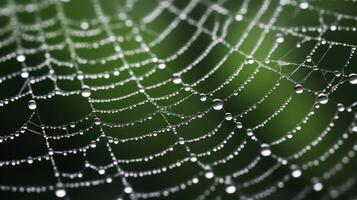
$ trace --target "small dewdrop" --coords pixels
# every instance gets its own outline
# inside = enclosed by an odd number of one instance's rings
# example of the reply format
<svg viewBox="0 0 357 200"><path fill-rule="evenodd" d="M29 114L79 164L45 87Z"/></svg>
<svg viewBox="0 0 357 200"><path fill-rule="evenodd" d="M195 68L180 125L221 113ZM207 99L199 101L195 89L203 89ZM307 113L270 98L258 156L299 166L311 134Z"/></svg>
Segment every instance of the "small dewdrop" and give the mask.
<svg viewBox="0 0 357 200"><path fill-rule="evenodd" d="M100 169L99 168L98 173L102 175L105 174L105 170L104 169Z"/></svg>
<svg viewBox="0 0 357 200"><path fill-rule="evenodd" d="M133 192L133 191L132 187L128 186L127 185L124 189L124 192L127 194L129 194Z"/></svg>
<svg viewBox="0 0 357 200"><path fill-rule="evenodd" d="M223 101L219 99L214 99L213 101L212 108L215 110L219 110L223 109Z"/></svg>
<svg viewBox="0 0 357 200"><path fill-rule="evenodd" d="M321 191L323 188L323 184L320 182L315 182L313 185L313 190L316 191Z"/></svg>
<svg viewBox="0 0 357 200"><path fill-rule="evenodd" d="M252 56L248 56L246 62L248 64L253 64L254 62L254 60Z"/></svg>
<svg viewBox="0 0 357 200"><path fill-rule="evenodd" d="M231 113L226 113L225 116L225 120L229 121L233 119L233 117Z"/></svg>
<svg viewBox="0 0 357 200"><path fill-rule="evenodd" d="M309 7L309 3L307 2L301 2L299 5L300 8L303 9L307 9Z"/></svg>
<svg viewBox="0 0 357 200"><path fill-rule="evenodd" d="M27 58L23 55L18 55L16 58L17 61L20 62L24 62L26 59Z"/></svg>
<svg viewBox="0 0 357 200"><path fill-rule="evenodd" d="M172 80L174 84L178 84L182 83L182 80L180 75L176 74L174 74L172 78Z"/></svg>
<svg viewBox="0 0 357 200"><path fill-rule="evenodd" d="M236 122L236 127L239 129L241 129L243 126L241 122Z"/></svg>
<svg viewBox="0 0 357 200"><path fill-rule="evenodd" d="M262 144L261 147L261 151L260 152L262 156L266 157L271 155L271 151L270 148L268 144Z"/></svg>
<svg viewBox="0 0 357 200"><path fill-rule="evenodd" d="M242 21L243 19L243 15L239 14L235 15L235 20L238 21Z"/></svg>
<svg viewBox="0 0 357 200"><path fill-rule="evenodd" d="M91 91L89 87L87 86L83 86L82 91L81 89L81 94L83 97L87 97L91 96Z"/></svg>
<svg viewBox="0 0 357 200"><path fill-rule="evenodd" d="M352 132L356 133L357 131L357 124L353 124L355 125L352 125L351 130Z"/></svg>
<svg viewBox="0 0 357 200"><path fill-rule="evenodd" d="M351 74L350 74L348 79L349 83L354 85L357 84L357 74L353 73Z"/></svg>
<svg viewBox="0 0 357 200"><path fill-rule="evenodd" d="M292 165L291 168L291 175L293 178L297 178L301 176L302 175L302 171L300 169L297 165Z"/></svg>
<svg viewBox="0 0 357 200"><path fill-rule="evenodd" d="M231 184L230 184L228 185L227 185L225 189L226 193L231 194L235 193L237 189L235 185Z"/></svg>
<svg viewBox="0 0 357 200"><path fill-rule="evenodd" d="M89 23L87 22L81 22L80 27L82 30L87 30L89 27Z"/></svg>
<svg viewBox="0 0 357 200"><path fill-rule="evenodd" d="M331 27L330 25L330 30L333 31L337 30L337 26L336 25L332 25Z"/></svg>
<svg viewBox="0 0 357 200"><path fill-rule="evenodd" d="M345 111L345 108L343 104L339 103L338 105L337 103L337 109L340 113L341 112Z"/></svg>
<svg viewBox="0 0 357 200"><path fill-rule="evenodd" d="M197 156L195 154L191 154L190 159L191 162L196 162L197 160Z"/></svg>
<svg viewBox="0 0 357 200"><path fill-rule="evenodd" d="M278 35L276 39L276 42L279 43L283 43L284 41L284 37L282 35Z"/></svg>
<svg viewBox="0 0 357 200"><path fill-rule="evenodd" d="M159 69L165 69L166 68L166 64L164 63L159 63L158 66Z"/></svg>
<svg viewBox="0 0 357 200"><path fill-rule="evenodd" d="M59 188L55 190L55 193L56 197L61 198L65 197L66 196L66 192L65 189L61 188Z"/></svg>
<svg viewBox="0 0 357 200"><path fill-rule="evenodd" d="M120 74L120 70L119 69L115 69L113 73L114 76L119 76Z"/></svg>
<svg viewBox="0 0 357 200"><path fill-rule="evenodd" d="M28 71L23 69L21 72L20 76L23 78L28 78L29 76L29 72Z"/></svg>
<svg viewBox="0 0 357 200"><path fill-rule="evenodd" d="M207 170L204 175L206 177L204 178L211 179L215 176L214 175L213 171L209 170Z"/></svg>
<svg viewBox="0 0 357 200"><path fill-rule="evenodd" d="M319 94L317 98L317 102L321 104L324 104L328 103L328 96L325 94Z"/></svg>
<svg viewBox="0 0 357 200"><path fill-rule="evenodd" d="M304 88L300 85L299 84L295 86L294 89L295 93L300 94L303 92Z"/></svg>
<svg viewBox="0 0 357 200"><path fill-rule="evenodd" d="M37 107L36 101L32 99L33 100L29 100L28 104L28 108L31 110L35 110Z"/></svg>
<svg viewBox="0 0 357 200"><path fill-rule="evenodd" d="M207 100L207 96L204 94L200 94L200 101L204 102L205 101Z"/></svg>

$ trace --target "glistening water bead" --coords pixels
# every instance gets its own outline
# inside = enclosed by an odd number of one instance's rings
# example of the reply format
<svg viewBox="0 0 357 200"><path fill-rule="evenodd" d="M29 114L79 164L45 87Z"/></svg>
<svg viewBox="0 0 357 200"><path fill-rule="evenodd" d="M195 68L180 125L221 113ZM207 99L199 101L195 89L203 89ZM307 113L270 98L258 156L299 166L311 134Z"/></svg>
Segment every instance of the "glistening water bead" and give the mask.
<svg viewBox="0 0 357 200"><path fill-rule="evenodd" d="M295 93L300 94L303 92L304 88L300 85L299 84L295 86L294 89Z"/></svg>
<svg viewBox="0 0 357 200"><path fill-rule="evenodd" d="M271 155L271 151L269 145L267 144L261 144L261 151L260 152L262 156L266 157Z"/></svg>
<svg viewBox="0 0 357 200"><path fill-rule="evenodd" d="M213 109L215 110L219 110L223 109L223 101L220 99L214 99L212 105Z"/></svg>
<svg viewBox="0 0 357 200"><path fill-rule="evenodd" d="M174 84L178 84L182 83L182 80L180 75L176 74L174 74L172 78L172 80Z"/></svg>
<svg viewBox="0 0 357 200"><path fill-rule="evenodd" d="M328 96L327 95L322 93L323 94L319 94L317 98L317 102L321 104L325 104L328 103Z"/></svg>
<svg viewBox="0 0 357 200"><path fill-rule="evenodd" d="M55 193L56 197L61 198L65 197L66 196L66 192L63 188L59 188L55 190Z"/></svg>
<svg viewBox="0 0 357 200"><path fill-rule="evenodd" d="M89 87L87 86L83 86L82 91L81 89L81 94L83 97L87 97L91 96L91 91Z"/></svg>
<svg viewBox="0 0 357 200"><path fill-rule="evenodd" d="M236 186L232 184L228 184L230 185L227 185L225 189L226 193L231 194L235 193L236 191Z"/></svg>
<svg viewBox="0 0 357 200"><path fill-rule="evenodd" d="M357 84L357 74L353 73L349 75L349 83L353 84Z"/></svg>
<svg viewBox="0 0 357 200"><path fill-rule="evenodd" d="M28 104L28 108L31 110L35 110L37 107L36 101L32 99L33 100L29 100Z"/></svg>

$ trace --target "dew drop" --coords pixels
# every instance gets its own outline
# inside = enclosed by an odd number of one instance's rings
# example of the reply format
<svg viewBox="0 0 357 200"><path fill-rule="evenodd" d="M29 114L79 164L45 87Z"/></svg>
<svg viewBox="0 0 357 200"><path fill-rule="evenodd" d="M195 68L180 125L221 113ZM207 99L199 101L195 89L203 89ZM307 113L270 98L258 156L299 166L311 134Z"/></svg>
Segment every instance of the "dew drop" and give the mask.
<svg viewBox="0 0 357 200"><path fill-rule="evenodd" d="M292 165L291 168L291 175L293 178L297 178L301 176L302 175L302 171L300 169L297 165Z"/></svg>
<svg viewBox="0 0 357 200"><path fill-rule="evenodd" d="M239 129L241 129L243 126L241 122L236 122L236 127Z"/></svg>
<svg viewBox="0 0 357 200"><path fill-rule="evenodd" d="M213 171L209 170L207 170L204 175L206 177L204 178L210 179L214 177L214 175Z"/></svg>
<svg viewBox="0 0 357 200"><path fill-rule="evenodd" d="M295 86L294 89L295 93L300 94L303 92L304 88L300 85L299 84Z"/></svg>
<svg viewBox="0 0 357 200"><path fill-rule="evenodd" d="M83 97L87 97L91 96L91 91L89 87L87 86L83 86L82 91L81 89L81 94Z"/></svg>
<svg viewBox="0 0 357 200"><path fill-rule="evenodd" d="M229 121L233 119L233 117L231 113L226 113L225 116L225 120Z"/></svg>
<svg viewBox="0 0 357 200"><path fill-rule="evenodd" d="M357 84L357 74L353 73L349 75L349 83L352 84Z"/></svg>
<svg viewBox="0 0 357 200"><path fill-rule="evenodd" d="M321 182L317 182L313 184L313 190L316 191L321 191L323 188L323 184Z"/></svg>
<svg viewBox="0 0 357 200"><path fill-rule="evenodd" d="M57 188L59 189L56 189L55 193L56 197L62 198L66 196L66 193L65 189L61 188Z"/></svg>
<svg viewBox="0 0 357 200"><path fill-rule="evenodd" d="M268 144L262 144L261 147L261 151L260 152L262 156L266 157L271 155L271 151L270 148Z"/></svg>
<svg viewBox="0 0 357 200"><path fill-rule="evenodd" d="M229 185L227 185L225 189L226 193L231 194L235 193L236 191L236 186L231 184Z"/></svg>
<svg viewBox="0 0 357 200"><path fill-rule="evenodd" d="M328 101L328 96L325 94L319 94L317 98L318 103L322 104L326 104Z"/></svg>
<svg viewBox="0 0 357 200"><path fill-rule="evenodd" d="M26 70L22 70L21 74L20 74L22 78L28 78L29 76L29 72Z"/></svg>
<svg viewBox="0 0 357 200"><path fill-rule="evenodd" d="M133 191L132 187L128 186L127 185L124 189L124 192L127 194L129 194L133 192Z"/></svg>
<svg viewBox="0 0 357 200"><path fill-rule="evenodd" d="M36 101L34 100L29 100L28 104L28 108L31 110L35 110L37 107Z"/></svg>
<svg viewBox="0 0 357 200"><path fill-rule="evenodd" d="M344 105L340 103L337 105L337 108L339 112L343 112L345 109Z"/></svg>
<svg viewBox="0 0 357 200"><path fill-rule="evenodd" d="M207 100L207 96L205 94L201 94L200 97L200 101L204 102L205 101Z"/></svg>
<svg viewBox="0 0 357 200"><path fill-rule="evenodd" d="M182 83L182 80L180 75L176 74L174 74L172 80L174 84L178 84Z"/></svg>
<svg viewBox="0 0 357 200"><path fill-rule="evenodd" d="M239 14L238 13L235 17L235 20L238 21L242 21L243 19L243 15Z"/></svg>
<svg viewBox="0 0 357 200"><path fill-rule="evenodd" d="M119 76L120 74L120 70L119 69L115 69L113 73L114 76Z"/></svg>
<svg viewBox="0 0 357 200"><path fill-rule="evenodd" d="M18 55L16 58L18 62L24 62L26 59L27 58L23 55Z"/></svg>
<svg viewBox="0 0 357 200"><path fill-rule="evenodd" d="M223 101L219 99L214 99L213 101L213 105L212 105L214 110L219 110L223 109Z"/></svg>
<svg viewBox="0 0 357 200"><path fill-rule="evenodd" d="M165 69L166 68L166 64L164 63L159 63L158 66L159 69Z"/></svg>
<svg viewBox="0 0 357 200"><path fill-rule="evenodd" d="M276 39L276 42L279 43L283 43L284 41L284 36L283 38L280 34Z"/></svg>
<svg viewBox="0 0 357 200"><path fill-rule="evenodd" d="M307 9L309 7L309 3L307 2L301 2L299 5L300 8L303 9Z"/></svg>
<svg viewBox="0 0 357 200"><path fill-rule="evenodd" d="M87 22L81 22L80 27L82 30L87 30L89 27L89 23Z"/></svg>

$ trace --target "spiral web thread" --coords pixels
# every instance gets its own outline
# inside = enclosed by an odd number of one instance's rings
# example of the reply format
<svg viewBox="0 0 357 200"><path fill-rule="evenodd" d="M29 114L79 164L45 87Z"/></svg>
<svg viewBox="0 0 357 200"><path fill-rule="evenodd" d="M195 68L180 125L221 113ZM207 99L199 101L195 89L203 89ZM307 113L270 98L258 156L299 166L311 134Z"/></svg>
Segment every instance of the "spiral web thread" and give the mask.
<svg viewBox="0 0 357 200"><path fill-rule="evenodd" d="M1 112L7 114L5 107L26 101L25 109L30 111L25 122L12 133L1 133L1 145L13 143L24 135L30 134L39 135L45 142L45 152L37 156L28 151L28 157L0 161L1 168L49 162L52 169L55 182L46 185L6 184L7 178L2 178L0 191L22 194L27 193L51 193L53 197L71 198L71 191L119 182L115 197L133 199L170 197L187 192L202 184L194 198L202 199L231 195L246 199L257 199L272 198L285 190L290 183L305 176L305 171L318 168L320 172L314 177L306 175L303 187L291 194L293 199L304 199L313 193L318 193L327 198L335 198L351 192L355 187L356 176L352 175L336 184L329 182L340 174L346 167L355 163L356 141L356 94L344 103L343 91L353 91L357 82L355 54L356 47L353 43L324 38L328 33L355 33L357 17L320 7L318 1L306 2L283 0L279 1L227 0L214 1L204 0L187 1L181 7L174 1L152 1L155 5L138 19L132 17L136 7L141 7L144 1L132 0L112 3L115 15L109 15L99 0L88 1L95 14L93 19L77 20L66 16L66 6L72 2L53 0L22 3L13 0L9 0L0 7L0 16L6 23L1 24L0 65L4 66L16 62L20 67L1 73L0 82L3 90L15 90L6 84L15 80L22 80L22 86L11 96L2 95L0 102ZM59 96L84 98L88 103L90 112L78 120L57 125L47 125L41 117L41 102L50 100ZM259 131L271 123L279 118L301 95L310 95L309 108L289 130L267 142ZM258 100L238 112L229 110L228 103L234 101L254 83L261 73L274 76L275 80ZM160 174L169 174L190 164L196 167L193 175L183 175L185 180L150 191L141 191L131 182L152 176L160 178ZM282 155L277 149L285 143L293 144L305 127L314 122L315 115L327 106L334 111L326 121L320 122L324 127L313 133L314 137L310 140L304 140L304 147L288 155ZM170 135L174 142L157 152L123 159L114 147L130 143L134 148L138 141L149 143L165 135ZM269 101L274 101L274 95L285 85L290 90L284 100L260 122L250 126L243 123L244 119ZM167 56L154 48L169 42L168 37L186 31L180 29L183 24L195 30L186 40L177 39L180 44L173 54ZM291 15L302 16L309 12L319 24L312 26L295 25L285 26L278 24L285 10L292 10ZM232 72L224 77L220 84L204 91L199 86L208 82L226 67L225 63L233 56L243 57L243 62L230 66ZM200 135L189 138L183 136L182 128L193 126L198 121L204 121L213 114L220 118L208 131L198 130ZM124 166L134 163L138 164L163 159L182 148L184 156L178 157L172 162L144 170L131 170ZM195 47L202 36L210 39L205 50L197 52L188 63L178 69L170 65ZM58 158L64 159L73 154L80 155L84 160L82 169L69 172L63 171L58 165ZM60 150L53 147L51 143L83 137L89 134L96 135L91 141L78 147ZM328 52L336 48L343 48L347 58L339 62L337 71L322 64ZM103 143L110 158L106 164L96 166L86 155L97 148L99 143ZM84 49L99 51L103 47L110 47L113 52L95 59L82 57L78 52ZM186 78L198 68L205 68L204 60L213 56L220 60L197 78ZM194 150L196 144L208 141L220 134L225 134L223 139L207 150L199 152ZM288 59L289 50L301 49L311 45L302 62L296 62ZM134 113L137 118L123 123L105 121L105 115L117 116L122 119L125 112ZM234 167L233 160L238 159L248 149L254 149L254 154L244 166ZM151 131L139 128L140 124L149 123L155 119L160 119L164 125ZM199 111L191 112L180 107L191 101L206 106ZM51 91L39 94L34 85L50 81ZM150 26L165 18L168 12L173 18L156 30ZM316 89L307 83L319 74L322 87ZM31 15L34 21L25 25L18 16L23 13ZM69 53L67 59L56 58L53 52L64 49ZM140 132L124 138L120 133L128 127ZM45 58L39 63L32 65L27 62L34 56L40 54ZM76 83L79 88L68 90L60 87L63 82ZM241 83L235 83L246 68L253 69ZM269 167L259 173L253 173L266 160L270 161ZM325 149L318 147L333 134L335 138ZM227 152L222 156L207 162L207 158L221 151ZM226 164L235 170L223 173L218 169ZM149 105L153 109L143 115L140 111L141 107ZM227 52L223 55L211 53L217 48L224 48ZM226 145L233 141L239 141L232 150L226 150ZM127 41L134 43L134 48L126 49L121 45ZM121 106L115 104L137 97L129 105ZM85 178L87 171L98 173L96 178ZM319 151L313 158L301 159L312 151ZM242 34L232 35L234 26L242 30ZM51 9L55 12L46 18L42 12ZM337 160L328 166L319 167L333 158ZM130 93L112 92L117 89L124 91L134 87ZM334 127L341 120L348 122L342 127ZM248 40L253 41L250 49L243 47ZM287 54L277 54L281 48L288 48ZM160 89L164 94L154 96L152 91ZM37 47L26 47L26 43L37 43ZM203 9L202 13L194 17L197 8ZM228 134L221 130L226 126L230 127ZM260 184L265 185L257 190L250 189ZM228 6L233 3L239 5L233 10ZM90 73L85 68L99 68ZM355 1L343 1L347 6ZM146 55L134 61L130 58ZM164 79L157 79L156 74L161 74ZM71 73L60 73L63 68ZM103 81L93 85L93 80ZM47 69L45 74L36 73ZM264 57L259 51L264 48ZM302 71L304 76L296 77ZM108 133L109 129L117 133ZM113 68L105 67L114 64Z"/></svg>

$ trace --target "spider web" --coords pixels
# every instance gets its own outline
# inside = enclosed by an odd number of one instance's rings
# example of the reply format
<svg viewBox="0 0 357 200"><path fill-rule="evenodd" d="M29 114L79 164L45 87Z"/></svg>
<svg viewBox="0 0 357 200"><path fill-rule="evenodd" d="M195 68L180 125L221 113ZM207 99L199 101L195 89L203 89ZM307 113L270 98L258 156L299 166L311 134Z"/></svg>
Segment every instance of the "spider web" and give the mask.
<svg viewBox="0 0 357 200"><path fill-rule="evenodd" d="M267 199L355 198L356 176L354 172L357 128L356 101L356 42L357 20L354 1L263 1L243 0L142 1L134 0L109 2L97 0L87 1L66 0L28 1L8 0L1 4L0 56L1 126L0 190L3 198L72 199L142 199L153 198L202 199L213 198Z"/></svg>

